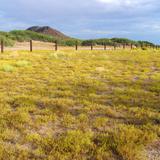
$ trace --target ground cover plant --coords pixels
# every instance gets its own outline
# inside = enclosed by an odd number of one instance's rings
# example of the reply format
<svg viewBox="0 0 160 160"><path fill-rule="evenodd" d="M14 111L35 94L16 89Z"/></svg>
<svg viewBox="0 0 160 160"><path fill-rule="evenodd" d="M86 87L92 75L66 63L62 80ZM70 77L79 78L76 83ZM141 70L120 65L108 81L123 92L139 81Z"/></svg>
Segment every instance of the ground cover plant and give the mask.
<svg viewBox="0 0 160 160"><path fill-rule="evenodd" d="M31 53L26 51L3 52L0 56L0 154L0 159L4 160L8 159L15 160L45 160L110 160L150 160L154 159L159 160L160 155L159 151L160 139L160 51L151 49L145 50L134 49L134 50L100 51L56 51L35 51Z"/></svg>

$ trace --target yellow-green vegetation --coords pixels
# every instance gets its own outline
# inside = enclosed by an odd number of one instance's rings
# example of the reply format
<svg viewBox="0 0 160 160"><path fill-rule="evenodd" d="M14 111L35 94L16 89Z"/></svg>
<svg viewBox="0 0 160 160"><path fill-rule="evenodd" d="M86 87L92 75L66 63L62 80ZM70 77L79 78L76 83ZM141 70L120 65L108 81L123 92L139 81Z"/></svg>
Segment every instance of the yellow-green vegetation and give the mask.
<svg viewBox="0 0 160 160"><path fill-rule="evenodd" d="M5 160L76 160L140 160L147 159L145 148L152 143L160 141L160 50L128 50L106 51L52 51L36 51L32 53L25 51L6 52L0 55L0 137L0 159Z"/></svg>

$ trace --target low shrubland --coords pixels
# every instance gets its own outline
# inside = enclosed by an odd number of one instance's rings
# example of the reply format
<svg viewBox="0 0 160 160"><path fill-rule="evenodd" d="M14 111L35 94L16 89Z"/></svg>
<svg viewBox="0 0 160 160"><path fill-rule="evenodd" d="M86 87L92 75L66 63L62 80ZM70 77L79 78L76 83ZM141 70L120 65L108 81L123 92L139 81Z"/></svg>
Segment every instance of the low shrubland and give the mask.
<svg viewBox="0 0 160 160"><path fill-rule="evenodd" d="M0 113L0 159L26 160L30 159L37 160L41 159L52 160L128 160L147 160L146 147L153 143L160 141L160 98L160 50L128 50L106 51L51 51L36 51L31 53L26 51L6 52L0 55Z"/></svg>

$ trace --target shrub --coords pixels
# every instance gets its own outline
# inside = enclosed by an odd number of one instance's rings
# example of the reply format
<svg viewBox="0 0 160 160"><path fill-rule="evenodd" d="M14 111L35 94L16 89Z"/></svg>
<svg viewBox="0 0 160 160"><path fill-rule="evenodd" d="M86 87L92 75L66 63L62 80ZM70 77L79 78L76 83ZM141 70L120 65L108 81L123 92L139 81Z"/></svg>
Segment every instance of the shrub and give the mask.
<svg viewBox="0 0 160 160"><path fill-rule="evenodd" d="M141 160L142 158L142 152L141 152L144 146L145 145L151 142L155 139L156 139L156 133L155 135L152 131L144 130L139 129L133 126L120 125L118 129L117 128L113 134L112 132L111 139L112 139L110 143L110 148L119 155L122 159L133 160Z"/></svg>
<svg viewBox="0 0 160 160"><path fill-rule="evenodd" d="M16 62L16 66L21 67L25 67L30 65L30 62L25 60L21 60L21 61Z"/></svg>
<svg viewBox="0 0 160 160"><path fill-rule="evenodd" d="M12 65L6 64L1 67L0 68L1 71L8 72L13 72L14 71L14 67Z"/></svg>
<svg viewBox="0 0 160 160"><path fill-rule="evenodd" d="M84 156L85 154L87 157L87 154L92 146L93 145L92 141L93 133L91 132L83 132L79 130L72 130L74 131L69 131L65 134L61 136L57 139L55 141L55 145L53 147L53 151L52 149L51 154L55 159L59 157L61 157L62 158L59 159L63 159L62 157L64 157L65 157L64 159L81 159L82 155Z"/></svg>
<svg viewBox="0 0 160 160"><path fill-rule="evenodd" d="M7 32L6 35L2 35L2 33L0 33L0 41L3 40L5 46L13 46L15 44L14 39L13 41L10 37L9 39Z"/></svg>
<svg viewBox="0 0 160 160"><path fill-rule="evenodd" d="M70 127L76 122L76 118L70 114L64 114L62 120L62 125L64 125L66 127Z"/></svg>
<svg viewBox="0 0 160 160"><path fill-rule="evenodd" d="M15 40L22 42L24 41L35 40L50 42L53 42L54 40L55 39L51 36L43 34L38 33L31 31L16 30L9 32L9 34L13 36L11 37Z"/></svg>
<svg viewBox="0 0 160 160"><path fill-rule="evenodd" d="M104 117L99 117L95 119L93 125L94 127L98 129L101 128L105 127L107 122L108 122L108 119Z"/></svg>
<svg viewBox="0 0 160 160"><path fill-rule="evenodd" d="M74 105L74 101L72 99L58 98L43 98L40 100L38 100L37 105L39 108L43 109L47 108L52 110L53 112L57 112L61 114L67 112L68 109Z"/></svg>

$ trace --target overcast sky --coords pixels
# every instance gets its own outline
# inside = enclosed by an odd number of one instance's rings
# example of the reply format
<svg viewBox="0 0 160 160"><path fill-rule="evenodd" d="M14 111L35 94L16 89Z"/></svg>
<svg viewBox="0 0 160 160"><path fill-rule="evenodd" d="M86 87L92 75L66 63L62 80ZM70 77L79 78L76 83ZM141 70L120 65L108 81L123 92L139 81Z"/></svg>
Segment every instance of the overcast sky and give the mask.
<svg viewBox="0 0 160 160"><path fill-rule="evenodd" d="M31 26L36 25L47 25L59 30L70 36L86 39L91 38L125 37L137 40L149 40L154 42L160 44L160 0L87 0L33 0L0 0L0 30L5 30L7 31L15 29L25 29Z"/></svg>

